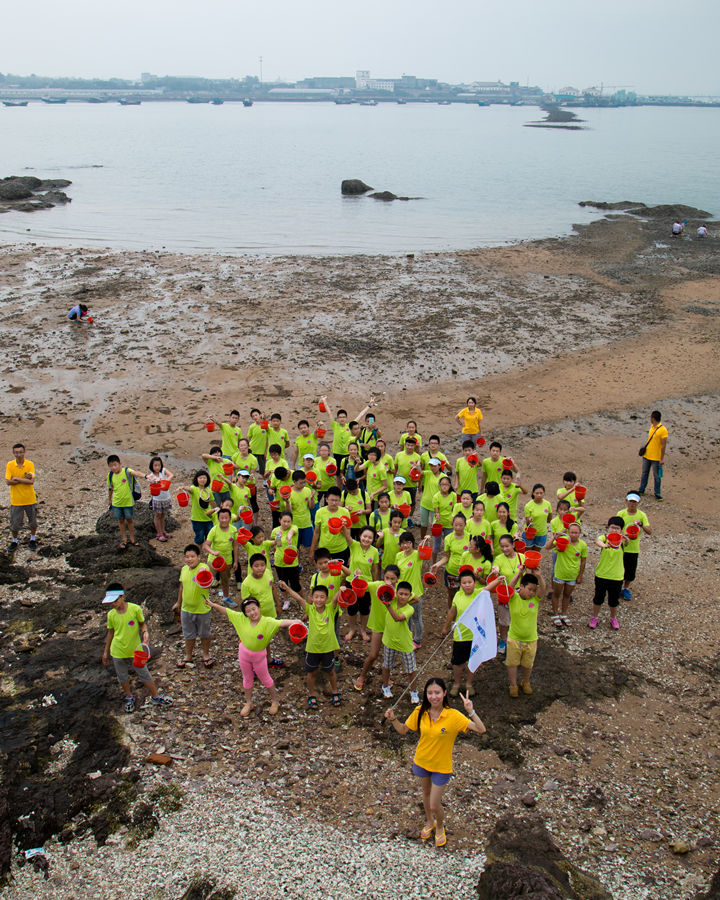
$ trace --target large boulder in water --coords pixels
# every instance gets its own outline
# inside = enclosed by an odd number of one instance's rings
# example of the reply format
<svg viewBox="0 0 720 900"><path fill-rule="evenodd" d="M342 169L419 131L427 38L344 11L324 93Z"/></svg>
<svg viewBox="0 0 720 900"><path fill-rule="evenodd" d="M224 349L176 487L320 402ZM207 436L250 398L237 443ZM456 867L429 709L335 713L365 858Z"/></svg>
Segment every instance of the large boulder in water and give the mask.
<svg viewBox="0 0 720 900"><path fill-rule="evenodd" d="M13 201L26 199L32 197L32 190L19 179L12 177L0 181L0 200Z"/></svg>
<svg viewBox="0 0 720 900"><path fill-rule="evenodd" d="M488 839L486 867L478 882L478 895L481 900L514 900L521 897L532 897L536 900L612 900L611 896L596 879L579 869L566 858L555 843L539 817L507 815L497 821Z"/></svg>
<svg viewBox="0 0 720 900"><path fill-rule="evenodd" d="M341 193L344 195L362 195L374 189L370 186L366 185L362 180L356 179L348 179L341 182Z"/></svg>

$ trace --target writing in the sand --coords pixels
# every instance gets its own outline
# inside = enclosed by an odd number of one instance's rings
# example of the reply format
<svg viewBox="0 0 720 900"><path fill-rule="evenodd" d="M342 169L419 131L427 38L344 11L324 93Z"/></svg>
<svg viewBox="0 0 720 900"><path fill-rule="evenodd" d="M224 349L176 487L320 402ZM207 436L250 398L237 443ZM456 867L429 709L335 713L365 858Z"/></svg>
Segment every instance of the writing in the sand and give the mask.
<svg viewBox="0 0 720 900"><path fill-rule="evenodd" d="M201 431L205 429L205 422L193 422L191 423L177 423L153 424L144 426L144 430L147 435L168 434L180 432L188 432Z"/></svg>

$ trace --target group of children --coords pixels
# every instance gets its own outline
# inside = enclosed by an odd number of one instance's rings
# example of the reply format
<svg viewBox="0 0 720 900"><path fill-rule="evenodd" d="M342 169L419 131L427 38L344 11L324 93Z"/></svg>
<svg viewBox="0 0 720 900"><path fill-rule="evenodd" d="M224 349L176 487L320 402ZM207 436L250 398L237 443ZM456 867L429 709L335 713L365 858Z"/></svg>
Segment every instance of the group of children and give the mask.
<svg viewBox="0 0 720 900"><path fill-rule="evenodd" d="M195 541L186 547L176 608L181 620L186 649L177 668L192 667L195 642L200 640L203 666L212 667L210 623L211 608L224 614L240 638L239 658L246 700L242 715L251 712L254 676L269 690L273 714L279 706L269 669L284 663L269 650L273 636L286 627L292 636L303 625L299 618L283 618L292 607L305 618L307 631L305 661L309 709L319 707L315 678L320 670L327 676L333 706L342 702L336 676L341 666L340 645L361 638L368 655L352 687L364 692L373 666L380 660L382 696L392 698L392 670L398 665L406 676L411 702L418 703L416 652L423 647L423 597L442 572L448 607L442 634L453 634L451 696L457 697L464 682L467 697L474 696L473 674L468 667L472 644L470 631L455 623L482 589L490 591L496 603L499 653L505 656L511 697L532 693L531 672L537 646L537 623L540 606L550 600L555 628L571 627L569 612L575 586L583 582L589 547L582 537L586 490L572 471L565 472L552 504L542 483L525 486L516 462L493 440L485 452L481 413L473 397L459 413L461 453L452 462L437 435L422 436L415 421L408 422L393 456L374 415L375 398L352 420L341 407L329 422L301 420L292 441L279 413L266 418L259 409L251 409L251 424L244 434L238 409L221 420L207 416L207 432L218 434L188 485L180 485L176 501L188 509ZM590 628L596 629L607 596L611 629L618 630L619 599L630 600L642 532L651 534L648 518L638 507L640 495L629 493L626 507L613 516L596 542L600 550ZM141 478L149 483L157 541L166 541L165 518L172 503L170 489L175 475L154 455L145 474L125 467L114 454L108 458L109 502L120 529L120 550L135 542L133 512ZM551 583L547 585L540 571L543 551ZM322 396L318 411L326 416L331 404ZM219 586L219 603L209 597ZM240 600L233 599L232 576Z"/></svg>

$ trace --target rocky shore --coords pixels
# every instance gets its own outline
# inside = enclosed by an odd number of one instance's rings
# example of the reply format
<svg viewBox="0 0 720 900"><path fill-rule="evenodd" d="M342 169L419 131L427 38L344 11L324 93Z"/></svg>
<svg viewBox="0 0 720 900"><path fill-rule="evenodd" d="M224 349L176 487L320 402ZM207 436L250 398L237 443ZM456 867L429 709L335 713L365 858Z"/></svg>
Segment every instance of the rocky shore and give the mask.
<svg viewBox="0 0 720 900"><path fill-rule="evenodd" d="M513 874L505 816L527 816L545 856L538 878L556 879L543 897L692 898L706 890L718 865L718 630L714 611L720 583L715 559L720 525L713 485L720 455L717 350L720 270L713 242L668 237L673 214L631 204L569 238L466 253L397 258L262 259L0 247L0 311L7 358L0 372L1 418L8 443L21 438L39 472L41 552L0 558L0 865L10 879L4 897L305 897L319 888L326 897L396 897L423 888L423 897L478 897L501 897L498 873ZM419 847L416 786L408 770L414 744L383 727L377 675L363 696L350 687L365 654L360 641L342 647L342 707L305 710L300 649L280 642L287 664L277 677L282 705L276 720L263 709L243 721L232 630L215 620L215 669L175 670L181 635L171 613L188 522L177 512L169 544L156 545L146 510L140 524L141 547L120 556L104 508L105 453L115 451L136 469L158 450L183 482L207 447L204 413L260 403L293 425L327 391L332 402L360 408L369 389L386 392L378 412L381 427L393 440L410 415L454 444L453 412L474 392L486 416L487 434L501 438L530 478L554 488L568 465L589 485L588 544L638 479L637 454L650 408L660 407L670 430L664 506L644 503L655 534L644 544L636 598L622 608L622 631L592 634L586 627L590 586L577 590L572 628L559 634L543 615L533 696L510 702L500 660L482 666L476 701L489 733L459 742L448 800L448 849ZM168 712L145 708L122 716L115 683L99 662L103 640L102 586L118 575L150 620L155 675L176 702ZM445 607L444 592L437 587L426 596L427 637L420 665L437 643ZM560 858L592 880L596 894L557 882ZM90 306L96 325L72 328L63 317L79 297ZM22 851L44 846L45 855L25 863ZM167 767L146 761L153 752L169 758ZM448 675L444 656L435 674Z"/></svg>

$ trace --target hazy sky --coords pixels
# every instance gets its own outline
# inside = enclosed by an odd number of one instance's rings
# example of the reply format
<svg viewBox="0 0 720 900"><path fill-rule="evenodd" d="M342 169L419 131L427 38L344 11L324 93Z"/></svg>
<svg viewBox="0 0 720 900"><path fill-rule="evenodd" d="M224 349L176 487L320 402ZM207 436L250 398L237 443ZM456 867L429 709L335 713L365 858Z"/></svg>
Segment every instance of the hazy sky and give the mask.
<svg viewBox="0 0 720 900"><path fill-rule="evenodd" d="M715 64L720 23L719 0L512 0L434 0L367 0L353 3L339 0L129 0L113 3L95 0L29 0L3 4L2 24L5 37L0 55L2 73L138 78L141 70L161 74L228 77L259 74L258 56L263 56L263 80L294 79L312 75L353 74L357 68L370 69L375 76L399 77L403 72L454 82L477 80L528 81L550 91L568 84L581 88L595 84L627 85L641 93L686 93L720 95L720 75Z"/></svg>

